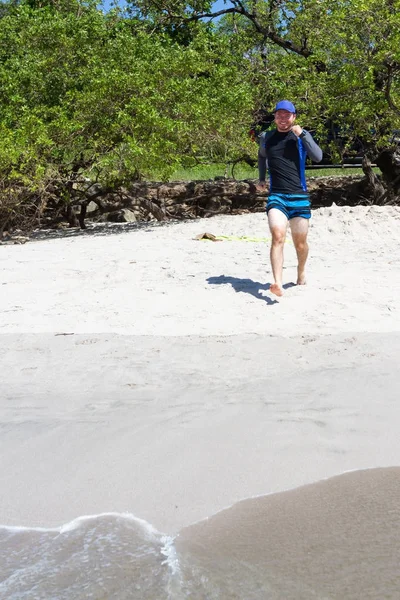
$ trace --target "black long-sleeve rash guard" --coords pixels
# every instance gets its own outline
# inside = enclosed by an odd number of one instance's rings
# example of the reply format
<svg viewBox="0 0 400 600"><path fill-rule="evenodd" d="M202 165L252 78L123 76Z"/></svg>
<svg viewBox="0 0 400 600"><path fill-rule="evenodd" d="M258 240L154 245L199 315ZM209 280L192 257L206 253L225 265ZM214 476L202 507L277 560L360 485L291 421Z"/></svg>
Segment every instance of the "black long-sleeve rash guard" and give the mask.
<svg viewBox="0 0 400 600"><path fill-rule="evenodd" d="M323 154L321 149L314 140L310 133L303 129L304 135L300 138L291 131L287 132L280 132L276 130L261 133L259 141L258 165L260 182L265 181L267 169L270 177L270 193L288 193L292 194L307 193L307 188L305 174L305 163L307 155L315 162L321 162Z"/></svg>

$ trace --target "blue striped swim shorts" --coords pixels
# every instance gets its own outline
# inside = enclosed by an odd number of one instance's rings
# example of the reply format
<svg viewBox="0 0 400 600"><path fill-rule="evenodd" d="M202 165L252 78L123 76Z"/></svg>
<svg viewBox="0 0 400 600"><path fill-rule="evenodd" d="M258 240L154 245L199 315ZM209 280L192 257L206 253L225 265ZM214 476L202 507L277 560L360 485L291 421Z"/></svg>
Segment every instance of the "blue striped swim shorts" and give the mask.
<svg viewBox="0 0 400 600"><path fill-rule="evenodd" d="M294 194L272 193L267 198L266 212L268 213L270 209L275 208L284 213L288 220L297 217L309 219L311 218L310 199L308 194Z"/></svg>

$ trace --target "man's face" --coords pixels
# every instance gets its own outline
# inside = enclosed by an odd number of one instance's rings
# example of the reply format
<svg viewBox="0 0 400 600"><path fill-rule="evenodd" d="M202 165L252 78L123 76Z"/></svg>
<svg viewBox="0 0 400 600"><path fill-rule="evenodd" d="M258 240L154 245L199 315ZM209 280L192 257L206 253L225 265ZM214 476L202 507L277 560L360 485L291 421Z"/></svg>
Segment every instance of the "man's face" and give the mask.
<svg viewBox="0 0 400 600"><path fill-rule="evenodd" d="M290 130L295 120L296 116L295 114L283 109L280 109L275 112L275 121L278 131L283 132L291 131Z"/></svg>

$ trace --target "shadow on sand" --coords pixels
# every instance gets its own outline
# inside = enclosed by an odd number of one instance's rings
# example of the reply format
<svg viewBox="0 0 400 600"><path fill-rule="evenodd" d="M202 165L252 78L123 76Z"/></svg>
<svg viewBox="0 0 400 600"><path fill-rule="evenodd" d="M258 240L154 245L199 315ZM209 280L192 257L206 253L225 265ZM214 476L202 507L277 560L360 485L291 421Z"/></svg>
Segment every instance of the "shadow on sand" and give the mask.
<svg viewBox="0 0 400 600"><path fill-rule="evenodd" d="M52 229L36 229L30 236L30 241L37 241L53 239L61 239L77 237L104 236L119 235L123 233L128 233L141 230L150 231L160 227L166 227L175 225L177 223L182 223L182 220L170 220L161 222L157 221L126 223L88 223L87 228L83 230L77 227L72 228Z"/></svg>
<svg viewBox="0 0 400 600"><path fill-rule="evenodd" d="M236 292L243 292L251 295L256 298L264 301L269 305L278 304L278 300L269 297L262 294L261 290L267 291L271 288L269 283L263 283L249 279L238 278L224 275L216 276L207 278L207 283L213 285L223 285L230 284ZM296 284L292 282L286 284L282 285L285 290L295 286Z"/></svg>

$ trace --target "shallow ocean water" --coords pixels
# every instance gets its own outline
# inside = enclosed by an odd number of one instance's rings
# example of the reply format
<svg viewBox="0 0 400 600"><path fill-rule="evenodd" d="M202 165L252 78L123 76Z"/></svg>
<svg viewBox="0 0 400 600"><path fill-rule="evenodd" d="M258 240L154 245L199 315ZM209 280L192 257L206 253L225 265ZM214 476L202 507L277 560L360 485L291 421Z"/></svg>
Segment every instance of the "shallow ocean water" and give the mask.
<svg viewBox="0 0 400 600"><path fill-rule="evenodd" d="M399 598L400 582L400 467L353 472L289 491L245 500L205 520L183 529L175 538L158 532L149 524L131 515L112 513L79 518L59 528L52 529L0 527L0 598L15 600L79 600L84 599L191 600L264 600L357 599Z"/></svg>

